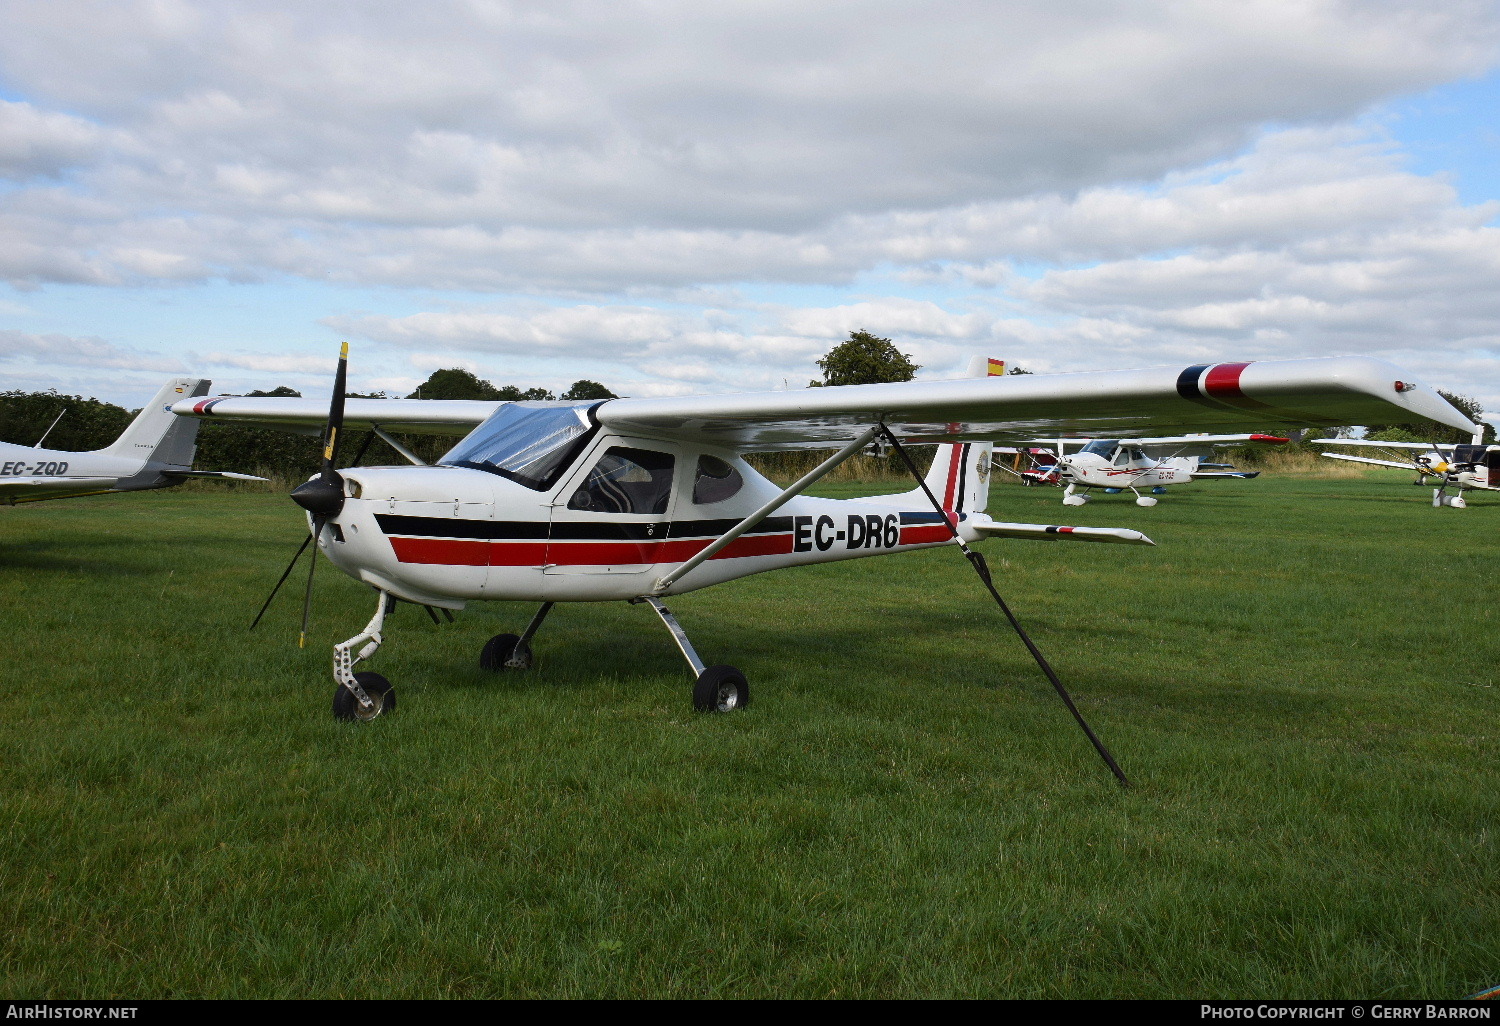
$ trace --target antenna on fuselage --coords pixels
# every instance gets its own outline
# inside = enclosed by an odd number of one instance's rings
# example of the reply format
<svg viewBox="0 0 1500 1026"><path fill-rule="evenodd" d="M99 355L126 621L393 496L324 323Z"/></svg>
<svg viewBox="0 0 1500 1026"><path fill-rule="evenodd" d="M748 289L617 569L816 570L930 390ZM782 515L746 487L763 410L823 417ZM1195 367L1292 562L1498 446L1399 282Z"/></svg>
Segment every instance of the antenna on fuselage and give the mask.
<svg viewBox="0 0 1500 1026"><path fill-rule="evenodd" d="M67 412L67 407L65 406L54 419L34 446L32 448L41 448L42 444L55 426Z"/></svg>

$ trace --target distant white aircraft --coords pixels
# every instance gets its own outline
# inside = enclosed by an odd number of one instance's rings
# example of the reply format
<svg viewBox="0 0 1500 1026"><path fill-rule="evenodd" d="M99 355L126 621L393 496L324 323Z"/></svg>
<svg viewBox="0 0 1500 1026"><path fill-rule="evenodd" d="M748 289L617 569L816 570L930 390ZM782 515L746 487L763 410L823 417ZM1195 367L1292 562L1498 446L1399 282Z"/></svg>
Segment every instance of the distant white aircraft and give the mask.
<svg viewBox="0 0 1500 1026"><path fill-rule="evenodd" d="M1198 455L1173 455L1157 458L1150 450L1181 452L1185 449L1231 442L1287 443L1287 438L1262 434L1203 434L1182 436L1132 439L1056 439L1056 461L1049 467L1036 454L1030 454L1035 464L1028 483L1065 483L1064 505L1082 505L1089 501L1088 489L1101 488L1108 495L1130 490L1139 506L1154 506L1158 500L1153 496L1163 494L1167 486L1205 479L1254 478L1259 472L1238 471L1224 464L1204 464ZM1066 446L1071 443L1083 446L1079 452L1068 456ZM1149 489L1151 494L1141 495L1141 489ZM1033 445L1048 441L1036 439Z"/></svg>
<svg viewBox="0 0 1500 1026"><path fill-rule="evenodd" d="M191 470L199 423L174 416L171 405L181 400L205 395L211 382L205 379L177 378L166 383L111 445L102 449L83 452L60 451L0 442L0 503L11 504L105 493L155 489L175 486L191 476L242 480L266 480L245 474Z"/></svg>
<svg viewBox="0 0 1500 1026"><path fill-rule="evenodd" d="M1500 491L1500 445L1449 443L1395 442L1346 439L1319 439L1321 445L1374 448L1393 458L1383 459L1324 452L1321 456L1342 461L1412 470L1419 476L1414 484L1425 484L1429 476L1440 482L1433 492L1433 507L1464 508L1468 505L1462 493L1467 490ZM1447 495L1449 486L1457 488L1459 494Z"/></svg>

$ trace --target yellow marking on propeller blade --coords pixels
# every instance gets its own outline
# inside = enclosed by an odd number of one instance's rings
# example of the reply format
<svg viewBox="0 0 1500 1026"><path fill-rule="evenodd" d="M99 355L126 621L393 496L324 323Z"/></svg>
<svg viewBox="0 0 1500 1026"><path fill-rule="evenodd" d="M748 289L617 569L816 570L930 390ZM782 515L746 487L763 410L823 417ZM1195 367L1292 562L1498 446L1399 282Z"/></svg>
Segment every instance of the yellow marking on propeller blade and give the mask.
<svg viewBox="0 0 1500 1026"><path fill-rule="evenodd" d="M340 359L343 360L347 359L348 353L348 344L347 341L341 343L341 352Z"/></svg>
<svg viewBox="0 0 1500 1026"><path fill-rule="evenodd" d="M332 460L338 431L337 427L330 430L329 441L325 448L323 458L326 460Z"/></svg>
<svg viewBox="0 0 1500 1026"><path fill-rule="evenodd" d="M299 648L305 648L305 644L306 636L305 632L299 632Z"/></svg>

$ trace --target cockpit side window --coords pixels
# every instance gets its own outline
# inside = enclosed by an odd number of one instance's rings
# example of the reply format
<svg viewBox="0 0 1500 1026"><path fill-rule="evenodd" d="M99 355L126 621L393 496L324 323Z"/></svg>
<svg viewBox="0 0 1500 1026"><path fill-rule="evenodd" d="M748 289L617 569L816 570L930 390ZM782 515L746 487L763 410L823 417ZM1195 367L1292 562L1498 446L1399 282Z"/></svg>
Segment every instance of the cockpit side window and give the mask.
<svg viewBox="0 0 1500 1026"><path fill-rule="evenodd" d="M701 505L722 502L732 497L740 491L744 483L743 477L736 468L724 460L708 455L699 455L692 497L693 503Z"/></svg>
<svg viewBox="0 0 1500 1026"><path fill-rule="evenodd" d="M597 429L589 411L598 401L580 403L518 402L505 404L461 441L439 461L439 465L481 470L501 476L538 491L551 487L571 464Z"/></svg>
<svg viewBox="0 0 1500 1026"><path fill-rule="evenodd" d="M611 447L605 452L567 503L568 509L588 512L638 514L663 514L667 512L671 491L675 458L671 454L635 448Z"/></svg>

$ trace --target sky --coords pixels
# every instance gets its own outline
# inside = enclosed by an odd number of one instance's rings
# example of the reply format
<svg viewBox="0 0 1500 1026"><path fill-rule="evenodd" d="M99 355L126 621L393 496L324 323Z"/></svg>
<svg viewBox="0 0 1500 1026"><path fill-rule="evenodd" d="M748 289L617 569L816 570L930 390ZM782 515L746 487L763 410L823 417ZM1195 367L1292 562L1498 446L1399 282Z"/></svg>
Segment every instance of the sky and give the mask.
<svg viewBox="0 0 1500 1026"><path fill-rule="evenodd" d="M1423 381L1500 406L1500 1L1182 0L740 2L427 0L420 4L254 0L0 0L0 389L50 389L138 406L168 374L195 373L230 393L283 385L326 396L340 340L351 342L351 389L406 394L438 367L463 366L496 383L561 389L583 377L636 397L801 387L817 375L816 360L855 329L890 337L933 378L957 376L976 352L1042 373L1363 353L1392 360Z"/></svg>

